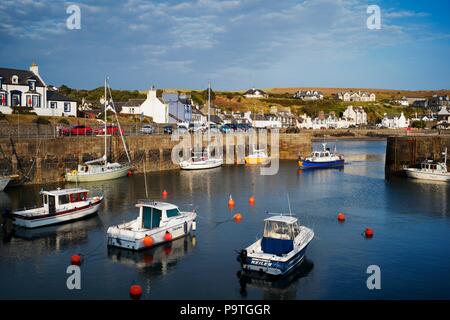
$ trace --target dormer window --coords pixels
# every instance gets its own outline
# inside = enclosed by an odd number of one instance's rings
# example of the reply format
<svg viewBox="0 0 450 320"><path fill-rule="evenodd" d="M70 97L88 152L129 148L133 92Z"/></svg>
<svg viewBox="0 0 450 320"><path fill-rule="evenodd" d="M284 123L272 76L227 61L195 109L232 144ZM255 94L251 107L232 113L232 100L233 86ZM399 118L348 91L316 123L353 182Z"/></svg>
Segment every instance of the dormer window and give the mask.
<svg viewBox="0 0 450 320"><path fill-rule="evenodd" d="M12 84L18 84L18 76L17 75L13 75L12 78Z"/></svg>
<svg viewBox="0 0 450 320"><path fill-rule="evenodd" d="M0 75L0 91L2 89L3 79Z"/></svg>
<svg viewBox="0 0 450 320"><path fill-rule="evenodd" d="M31 91L35 91L36 83L36 81L34 80L30 80L32 79L28 80L28 84L30 92Z"/></svg>

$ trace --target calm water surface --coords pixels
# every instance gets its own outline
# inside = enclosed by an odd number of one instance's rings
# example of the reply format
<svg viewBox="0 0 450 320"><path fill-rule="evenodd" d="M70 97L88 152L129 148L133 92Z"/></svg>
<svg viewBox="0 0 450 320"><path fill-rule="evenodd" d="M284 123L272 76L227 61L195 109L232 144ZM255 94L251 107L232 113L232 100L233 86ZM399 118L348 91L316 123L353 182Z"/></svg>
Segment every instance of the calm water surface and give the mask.
<svg viewBox="0 0 450 320"><path fill-rule="evenodd" d="M64 299L83 298L94 299L99 298L128 299L128 288L135 282L142 285L145 299L351 299L450 298L450 250L449 187L445 184L422 183L399 178L384 180L384 158L386 143L382 141L337 141L337 149L348 156L349 162L342 171L337 169L298 172L295 161L282 161L277 176L260 176L258 167L238 166L225 166L211 171L193 172L181 172L177 171L147 174L150 198L158 199L165 188L169 193L168 201L177 204L183 209L197 208L199 216L194 236L178 240L169 245L138 253L108 249L106 245L106 231L109 226L135 218L138 212L134 206L137 199L145 197L143 174L113 181L84 185L94 193L105 193L105 201L97 216L70 224L32 230L15 229L12 234L8 221L1 232L3 240L0 244L0 298L60 298ZM262 233L262 223L267 211L288 212L287 194L289 194L292 208L302 223L314 229L316 236L307 251L307 259L297 271L287 278L276 281L238 278L239 265L234 252L253 242ZM19 188L0 193L0 205L15 208L40 204L39 192L42 186ZM81 290L67 290L66 285L66 269L73 253L81 253L87 256L82 266ZM366 267L374 264L381 267L381 290L369 291L366 286ZM368 225L374 229L375 237L366 241L361 234ZM347 213L347 221L341 225L335 220L338 211ZM233 212L228 211L227 202L230 193L237 203ZM234 212L241 212L245 218L238 224L230 220ZM248 206L248 197L255 195L256 203L254 207Z"/></svg>

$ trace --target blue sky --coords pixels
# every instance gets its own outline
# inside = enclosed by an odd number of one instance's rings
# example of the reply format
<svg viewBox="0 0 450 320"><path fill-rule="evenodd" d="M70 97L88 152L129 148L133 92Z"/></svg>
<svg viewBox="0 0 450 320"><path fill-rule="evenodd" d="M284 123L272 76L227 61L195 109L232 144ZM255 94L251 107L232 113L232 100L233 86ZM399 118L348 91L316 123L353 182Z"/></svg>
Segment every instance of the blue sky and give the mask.
<svg viewBox="0 0 450 320"><path fill-rule="evenodd" d="M72 2L53 0L2 0L0 7L0 67L27 68L35 59L46 82L56 85L66 84L78 88L92 88L101 86L105 75L109 75L112 87L126 89L145 89L155 85L160 88L204 88L210 79L214 88L226 90L239 90L251 87L358 87L400 89L450 89L450 1L427 1L406 0L396 1L322 0L191 0L155 1L133 0L105 0ZM381 30L369 30L366 25L367 5L378 4L381 9ZM81 11L81 30L70 30L66 27L67 7L71 4L79 4Z"/></svg>

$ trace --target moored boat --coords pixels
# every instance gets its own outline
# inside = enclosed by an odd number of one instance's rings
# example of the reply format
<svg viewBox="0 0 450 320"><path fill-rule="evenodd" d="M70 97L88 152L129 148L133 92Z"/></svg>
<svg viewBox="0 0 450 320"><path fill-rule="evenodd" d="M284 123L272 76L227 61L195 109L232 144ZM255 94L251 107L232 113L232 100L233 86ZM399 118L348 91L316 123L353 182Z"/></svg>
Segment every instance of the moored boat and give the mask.
<svg viewBox="0 0 450 320"><path fill-rule="evenodd" d="M264 164L268 162L269 160L269 158L265 150L264 149L258 150L256 148L253 152L244 158L246 164Z"/></svg>
<svg viewBox="0 0 450 320"><path fill-rule="evenodd" d="M184 170L196 170L216 168L222 166L223 162L223 158L216 158L210 156L209 149L204 152L194 152L192 158L191 156L188 160L184 160L180 162L180 168Z"/></svg>
<svg viewBox="0 0 450 320"><path fill-rule="evenodd" d="M407 177L415 179L425 180L440 181L450 181L450 173L447 168L447 147L444 153L444 162L438 162L431 160L426 160L421 163L419 168L407 167L403 169Z"/></svg>
<svg viewBox="0 0 450 320"><path fill-rule="evenodd" d="M141 200L136 205L139 210L139 214L136 219L116 226L109 227L107 231L108 238L107 245L133 250L139 250L150 247L176 239L185 236L196 229L196 212L181 212L176 205L164 202L158 202L150 200Z"/></svg>
<svg viewBox="0 0 450 320"><path fill-rule="evenodd" d="M43 198L43 206L38 208L19 210L14 211L12 215L14 224L20 226L27 228L34 228L77 220L88 216L97 212L104 196L87 197L89 190L77 188L71 189L60 189L49 191L41 191Z"/></svg>
<svg viewBox="0 0 450 320"><path fill-rule="evenodd" d="M345 161L344 156L336 153L336 147L332 153L328 147L327 149L326 143L322 143L323 150L319 151L312 151L311 156L304 159L300 158L298 162L298 165L300 169L324 168L339 167L343 166Z"/></svg>
<svg viewBox="0 0 450 320"><path fill-rule="evenodd" d="M310 229L304 226L299 226L297 217L282 215L275 215L264 220L264 230L263 237L239 252L237 259L241 264L242 271L247 272L261 272L276 276L286 274L300 264L303 260L307 247L314 236L314 232Z"/></svg>

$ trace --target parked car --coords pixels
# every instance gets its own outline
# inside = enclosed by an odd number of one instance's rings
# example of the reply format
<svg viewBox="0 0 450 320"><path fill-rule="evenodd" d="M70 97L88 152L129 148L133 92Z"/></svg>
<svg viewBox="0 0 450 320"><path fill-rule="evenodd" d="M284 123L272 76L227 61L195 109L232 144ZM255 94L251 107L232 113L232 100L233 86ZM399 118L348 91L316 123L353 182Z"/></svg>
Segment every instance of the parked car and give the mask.
<svg viewBox="0 0 450 320"><path fill-rule="evenodd" d="M155 133L155 130L153 126L151 125L143 125L141 129L140 128L140 133L145 134L151 134Z"/></svg>
<svg viewBox="0 0 450 320"><path fill-rule="evenodd" d="M173 127L170 125L166 125L168 126L164 126L163 130L164 134L172 134L173 132Z"/></svg>
<svg viewBox="0 0 450 320"><path fill-rule="evenodd" d="M119 127L114 125L107 125L106 130L106 134L109 135L118 135L120 134ZM94 134L97 135L104 135L104 131L105 133L104 127L100 127L102 128L95 129ZM125 130L121 129L122 135L124 134L124 131Z"/></svg>
<svg viewBox="0 0 450 320"><path fill-rule="evenodd" d="M200 125L191 123L189 125L189 129L187 129L191 132L196 132L204 130L202 129L204 128Z"/></svg>
<svg viewBox="0 0 450 320"><path fill-rule="evenodd" d="M220 131L223 133L227 133L232 131L232 128L230 124L225 124L220 127Z"/></svg>
<svg viewBox="0 0 450 320"><path fill-rule="evenodd" d="M72 126L69 130L65 130L64 132L64 135L75 135L73 136L80 135L92 135L93 133L93 129L87 126L83 125Z"/></svg>

